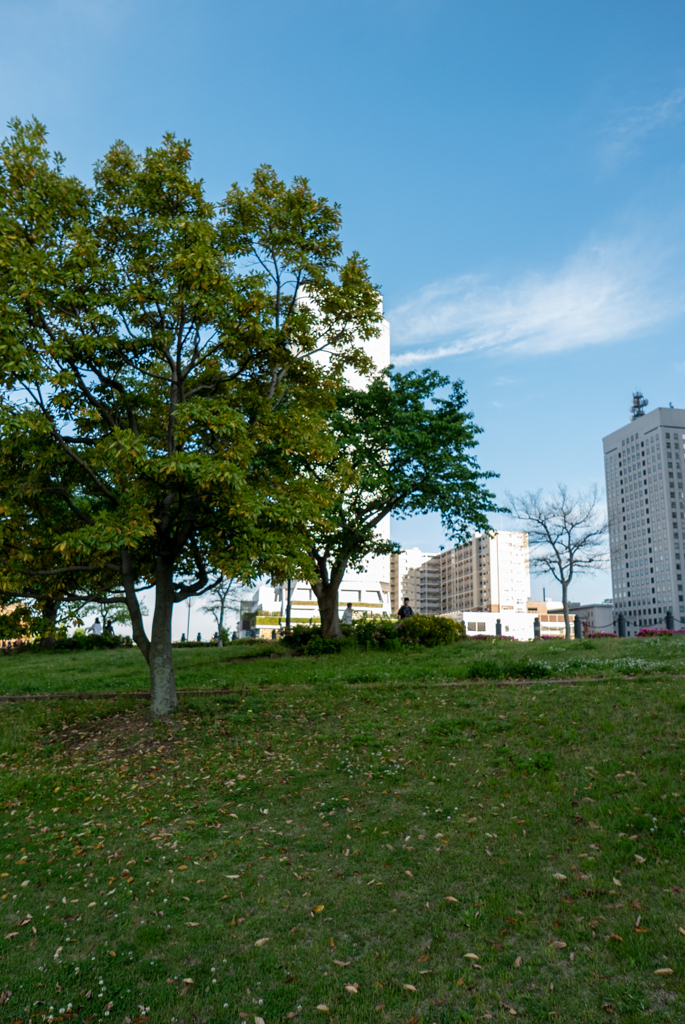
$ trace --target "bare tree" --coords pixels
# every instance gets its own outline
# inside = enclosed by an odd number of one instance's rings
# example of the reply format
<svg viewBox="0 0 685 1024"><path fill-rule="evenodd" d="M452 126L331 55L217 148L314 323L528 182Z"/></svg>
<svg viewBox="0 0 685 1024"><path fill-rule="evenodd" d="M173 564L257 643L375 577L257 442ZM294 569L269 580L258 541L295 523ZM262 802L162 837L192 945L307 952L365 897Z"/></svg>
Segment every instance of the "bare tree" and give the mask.
<svg viewBox="0 0 685 1024"><path fill-rule="evenodd" d="M529 538L531 571L536 574L550 574L561 585L566 639L572 638L568 603L568 590L574 575L592 573L606 566L607 554L604 539L607 533L607 524L599 511L600 496L597 486L593 485L587 492L572 496L565 485L558 483L556 493L544 498L541 491L529 492L519 497L507 494L513 515L526 525Z"/></svg>
<svg viewBox="0 0 685 1024"><path fill-rule="evenodd" d="M244 595L244 587L238 580L221 575L208 592L211 596L212 600L204 606L205 610L211 613L217 623L218 641L218 646L222 647L227 634L224 623L226 615L229 611L239 612L241 601Z"/></svg>

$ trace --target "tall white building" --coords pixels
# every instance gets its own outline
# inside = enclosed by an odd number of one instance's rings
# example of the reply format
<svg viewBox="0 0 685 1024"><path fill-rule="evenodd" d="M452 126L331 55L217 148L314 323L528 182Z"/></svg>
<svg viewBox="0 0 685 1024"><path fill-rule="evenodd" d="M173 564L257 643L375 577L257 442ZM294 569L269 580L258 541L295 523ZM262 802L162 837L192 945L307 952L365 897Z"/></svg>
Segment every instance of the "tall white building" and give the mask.
<svg viewBox="0 0 685 1024"><path fill-rule="evenodd" d="M390 599L393 612L395 615L405 598L409 598L410 604L416 614L437 614L441 611L440 598L440 588L439 565L434 564L435 554L424 552L417 547L404 549L390 556Z"/></svg>
<svg viewBox="0 0 685 1024"><path fill-rule="evenodd" d="M683 486L683 460L685 456L685 410L659 407L646 415L643 410L646 403L640 394L635 394L631 422L603 439L614 608L625 616L629 635L633 635L640 627L663 625L666 613L673 612L676 628L685 626L685 604L683 598L683 554L685 550L685 500Z"/></svg>
<svg viewBox="0 0 685 1024"><path fill-rule="evenodd" d="M414 610L429 614L446 614L461 611L510 612L526 613L530 587L528 533L521 531L498 531L492 534L476 534L469 543L432 555L413 549L391 556L391 593L397 606L407 596Z"/></svg>

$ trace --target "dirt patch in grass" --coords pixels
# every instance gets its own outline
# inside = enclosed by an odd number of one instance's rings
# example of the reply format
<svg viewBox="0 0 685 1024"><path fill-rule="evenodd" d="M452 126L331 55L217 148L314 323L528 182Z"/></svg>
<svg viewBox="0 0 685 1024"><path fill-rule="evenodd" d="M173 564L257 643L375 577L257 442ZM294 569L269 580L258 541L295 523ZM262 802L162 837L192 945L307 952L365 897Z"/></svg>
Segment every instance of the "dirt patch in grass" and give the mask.
<svg viewBox="0 0 685 1024"><path fill-rule="evenodd" d="M152 754L171 756L177 754L181 745L176 735L178 727L175 723L154 725L150 723L148 715L137 712L120 712L112 715L63 723L60 727L46 732L46 739L59 742L67 756L92 755L102 762L127 760L133 755L142 756Z"/></svg>

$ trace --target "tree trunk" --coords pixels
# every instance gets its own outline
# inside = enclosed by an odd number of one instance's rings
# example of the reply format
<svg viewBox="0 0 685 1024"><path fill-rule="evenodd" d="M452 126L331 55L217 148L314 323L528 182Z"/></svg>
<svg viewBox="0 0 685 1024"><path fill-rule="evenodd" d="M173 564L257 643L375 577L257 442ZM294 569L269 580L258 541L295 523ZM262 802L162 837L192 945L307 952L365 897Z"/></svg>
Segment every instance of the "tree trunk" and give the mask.
<svg viewBox="0 0 685 1024"><path fill-rule="evenodd" d="M562 584L562 598L565 628L565 640L571 640L571 631L570 618L568 604L568 592L566 584Z"/></svg>
<svg viewBox="0 0 685 1024"><path fill-rule="evenodd" d="M320 581L312 586L317 599L320 615L322 635L328 638L339 638L343 636L339 619L339 588L345 570L336 569L332 571L329 578L325 581Z"/></svg>
<svg viewBox="0 0 685 1024"><path fill-rule="evenodd" d="M124 550L122 554L122 581L126 602L131 620L133 640L148 664L150 663L150 644L146 634L145 629L135 588L135 578L130 551Z"/></svg>
<svg viewBox="0 0 685 1024"><path fill-rule="evenodd" d="M52 599L46 599L42 604L41 610L43 616L50 624L44 631L40 641L40 648L51 648L55 643L55 626L59 603Z"/></svg>
<svg viewBox="0 0 685 1024"><path fill-rule="evenodd" d="M174 603L173 578L173 561L157 556L155 607L149 649L149 659L151 694L150 715L153 720L164 718L177 708L178 703L176 691L171 638L172 618Z"/></svg>

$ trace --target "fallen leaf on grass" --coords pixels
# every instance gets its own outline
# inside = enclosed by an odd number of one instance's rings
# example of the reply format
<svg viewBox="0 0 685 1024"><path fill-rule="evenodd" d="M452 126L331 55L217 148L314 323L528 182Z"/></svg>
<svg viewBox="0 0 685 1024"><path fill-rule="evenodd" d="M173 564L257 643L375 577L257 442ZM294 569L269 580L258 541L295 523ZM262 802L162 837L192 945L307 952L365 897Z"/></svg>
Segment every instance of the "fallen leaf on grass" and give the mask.
<svg viewBox="0 0 685 1024"><path fill-rule="evenodd" d="M332 961L337 965L341 967L345 967L350 965L352 961L343 962L336 959L336 960Z"/></svg>
<svg viewBox="0 0 685 1024"><path fill-rule="evenodd" d="M7 934L6 933L5 939L9 939L14 937L20 933L16 932L11 932Z"/></svg>
<svg viewBox="0 0 685 1024"><path fill-rule="evenodd" d="M638 933L646 933L650 930L649 929L645 927L635 926L633 930Z"/></svg>
<svg viewBox="0 0 685 1024"><path fill-rule="evenodd" d="M403 984L403 988L408 991L417 992L417 991L416 987L411 984Z"/></svg>
<svg viewBox="0 0 685 1024"><path fill-rule="evenodd" d="M478 960L479 956L473 953L466 953L465 955L464 953L464 957L473 960Z"/></svg>
<svg viewBox="0 0 685 1024"><path fill-rule="evenodd" d="M177 869L177 870L182 871L187 870L188 865L179 865Z"/></svg>
<svg viewBox="0 0 685 1024"><path fill-rule="evenodd" d="M199 926L200 922L185 922L186 926L190 927L194 927Z"/></svg>
<svg viewBox="0 0 685 1024"><path fill-rule="evenodd" d="M95 901L94 901L88 904L89 909L90 908L93 907L97 905Z"/></svg>
<svg viewBox="0 0 685 1024"><path fill-rule="evenodd" d="M445 901L453 902L454 903L458 903L458 901L455 897L451 896L445 896Z"/></svg>
<svg viewBox="0 0 685 1024"><path fill-rule="evenodd" d="M548 944L553 946L559 949L566 948L567 943L560 940L551 940Z"/></svg>
<svg viewBox="0 0 685 1024"><path fill-rule="evenodd" d="M413 875L411 871L409 870L405 870L405 874L410 877L413 877Z"/></svg>
<svg viewBox="0 0 685 1024"><path fill-rule="evenodd" d="M254 1024L265 1024L265 1022L263 1018L259 1016L255 1016L254 1019Z"/></svg>
<svg viewBox="0 0 685 1024"><path fill-rule="evenodd" d="M191 978L185 978L181 980L184 985L190 985L194 984L194 980Z"/></svg>
<svg viewBox="0 0 685 1024"><path fill-rule="evenodd" d="M684 928L680 926L679 925L678 930L681 934L685 935L685 928Z"/></svg>
<svg viewBox="0 0 685 1024"><path fill-rule="evenodd" d="M255 947L260 947L264 945L269 941L270 941L270 937L265 937L260 939L259 939L254 943Z"/></svg>
<svg viewBox="0 0 685 1024"><path fill-rule="evenodd" d="M640 864L645 863L647 859L637 854L633 854L636 861Z"/></svg>
<svg viewBox="0 0 685 1024"><path fill-rule="evenodd" d="M318 905L313 908L313 913L318 913L322 912L325 908L326 907L322 904L323 905Z"/></svg>
<svg viewBox="0 0 685 1024"><path fill-rule="evenodd" d="M378 1013L379 1012L384 1009L384 1005L383 1003L375 1005L375 1009Z"/></svg>
<svg viewBox="0 0 685 1024"><path fill-rule="evenodd" d="M610 933L609 938L612 939L619 941L623 941L622 937L614 933Z"/></svg>
<svg viewBox="0 0 685 1024"><path fill-rule="evenodd" d="M109 1001L104 1007L104 1011L110 1011L113 1007L113 1002Z"/></svg>
<svg viewBox="0 0 685 1024"><path fill-rule="evenodd" d="M465 984L465 980L462 976L462 978L459 978L456 983L457 986L460 986Z"/></svg>
<svg viewBox="0 0 685 1024"><path fill-rule="evenodd" d="M358 994L359 983L350 983L344 985L345 990L352 994Z"/></svg>
<svg viewBox="0 0 685 1024"><path fill-rule="evenodd" d="M557 872L553 874L553 878L554 878L561 881L562 880L566 880L567 876L561 873Z"/></svg>
<svg viewBox="0 0 685 1024"><path fill-rule="evenodd" d="M520 968L522 964L522 957L518 956L516 959L514 964L515 968Z"/></svg>
<svg viewBox="0 0 685 1024"><path fill-rule="evenodd" d="M406 1024L418 1024L419 1020L421 1019L417 1016L413 1016L407 1020Z"/></svg>
<svg viewBox="0 0 685 1024"><path fill-rule="evenodd" d="M669 976L673 974L673 969L669 968L663 968L655 970L654 975L664 975Z"/></svg>
<svg viewBox="0 0 685 1024"><path fill-rule="evenodd" d="M426 962L429 958L429 954L424 954L426 955L422 955L419 959L419 962Z"/></svg>
<svg viewBox="0 0 685 1024"><path fill-rule="evenodd" d="M330 1012L328 1006L324 1004L317 1004L316 1009L322 1012L328 1013Z"/></svg>

